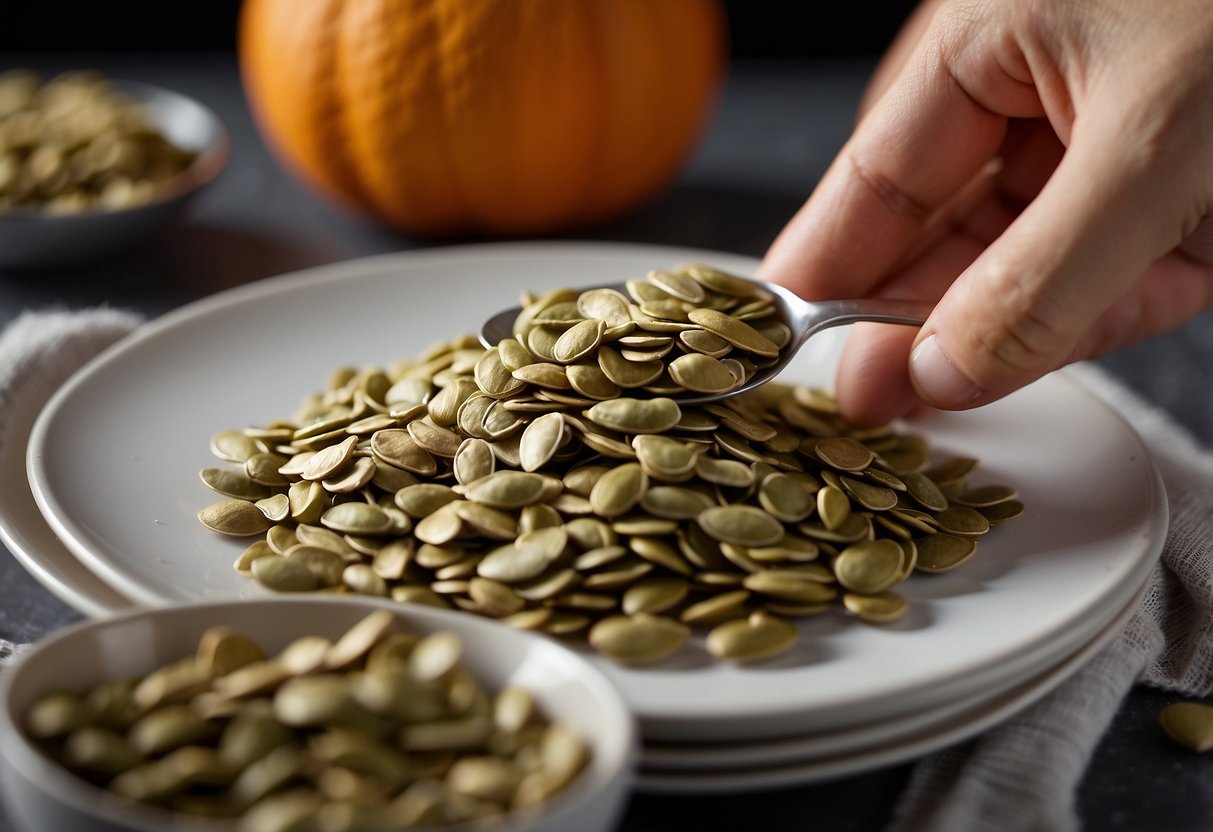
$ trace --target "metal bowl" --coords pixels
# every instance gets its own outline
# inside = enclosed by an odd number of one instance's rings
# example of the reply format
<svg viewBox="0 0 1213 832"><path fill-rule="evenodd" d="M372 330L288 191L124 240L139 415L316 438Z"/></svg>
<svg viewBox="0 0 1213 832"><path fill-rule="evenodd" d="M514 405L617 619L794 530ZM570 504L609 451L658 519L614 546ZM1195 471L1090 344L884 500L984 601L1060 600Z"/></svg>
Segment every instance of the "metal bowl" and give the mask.
<svg viewBox="0 0 1213 832"><path fill-rule="evenodd" d="M99 208L68 214L53 214L29 206L0 211L0 270L33 271L69 268L108 258L128 251L154 236L178 216L190 201L217 177L228 161L229 139L223 124L211 110L196 101L178 93L147 84L115 81L112 85L142 105L154 125L174 145L197 154L192 164L174 179L164 184L154 200L119 209Z"/></svg>

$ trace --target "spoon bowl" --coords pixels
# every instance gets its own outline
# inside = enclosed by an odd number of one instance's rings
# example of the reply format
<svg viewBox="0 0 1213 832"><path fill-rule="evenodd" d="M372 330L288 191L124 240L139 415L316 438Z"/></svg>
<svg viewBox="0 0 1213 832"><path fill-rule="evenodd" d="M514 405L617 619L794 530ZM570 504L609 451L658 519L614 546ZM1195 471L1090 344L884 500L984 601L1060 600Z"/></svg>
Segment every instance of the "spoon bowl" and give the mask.
<svg viewBox="0 0 1213 832"><path fill-rule="evenodd" d="M807 301L783 286L746 277L755 287L770 294L776 306L779 319L791 330L792 336L774 364L758 371L742 385L726 392L710 394L692 393L675 397L680 404L703 404L721 400L756 388L770 381L782 372L808 340L815 334L829 328L860 322L873 322L922 326L935 305L929 301L870 298L818 301ZM479 339L485 347L491 347L512 336L514 322L522 311L522 307L513 307L495 314L484 323ZM593 288L607 288L626 293L626 283L615 283Z"/></svg>

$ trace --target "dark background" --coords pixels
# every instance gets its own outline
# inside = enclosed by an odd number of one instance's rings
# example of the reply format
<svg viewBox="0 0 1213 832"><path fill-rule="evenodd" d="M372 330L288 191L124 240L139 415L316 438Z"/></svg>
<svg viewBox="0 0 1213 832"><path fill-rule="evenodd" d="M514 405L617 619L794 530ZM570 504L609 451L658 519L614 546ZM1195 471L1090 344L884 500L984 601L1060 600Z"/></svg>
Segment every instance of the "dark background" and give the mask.
<svg viewBox="0 0 1213 832"><path fill-rule="evenodd" d="M195 0L186 3L169 0L100 0L40 0L5 0L0 17L0 53L42 51L175 51L224 50L233 48L240 0ZM740 57L860 56L881 52L915 4L912 0L862 0L842 3L807 0L726 0L733 55Z"/></svg>

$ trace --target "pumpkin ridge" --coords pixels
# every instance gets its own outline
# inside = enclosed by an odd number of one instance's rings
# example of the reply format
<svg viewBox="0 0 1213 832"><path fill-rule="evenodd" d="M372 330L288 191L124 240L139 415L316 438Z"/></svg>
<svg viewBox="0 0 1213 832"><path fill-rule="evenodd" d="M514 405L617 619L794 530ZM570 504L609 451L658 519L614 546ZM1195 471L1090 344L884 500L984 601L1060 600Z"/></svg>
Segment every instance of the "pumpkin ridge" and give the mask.
<svg viewBox="0 0 1213 832"><path fill-rule="evenodd" d="M367 45L346 53L358 61L356 77L350 79L366 95L350 97L361 178L374 205L394 226L431 235L449 234L458 229L464 221L447 188L442 185L451 177L441 148L447 137L433 128L432 120L438 107L438 96L433 80L436 64L434 3L430 0L353 0L366 17Z"/></svg>
<svg viewBox="0 0 1213 832"><path fill-rule="evenodd" d="M342 0L327 3L330 12L329 19L322 32L321 45L317 50L323 57L312 64L318 69L322 67L324 71L318 72L316 85L318 96L316 129L319 134L318 145L331 149L326 157L333 167L333 173L342 190L342 197L361 207L368 203L368 198L351 160L351 140L345 128L343 96L338 93L342 87L342 72L337 44L347 6Z"/></svg>
<svg viewBox="0 0 1213 832"><path fill-rule="evenodd" d="M438 77L442 80L437 84L438 96L438 112L443 118L442 132L450 138L443 142L440 149L450 173L450 190L465 225L484 225L486 218L477 208L476 201L472 195L474 189L466 179L468 174L460 165L454 138L458 126L454 113L458 101L453 97L459 95L458 69L454 66L453 57L457 51L448 44L445 39L454 37L453 32L458 33L458 25L450 25L461 17L466 20L483 16L486 2L481 0L478 7L477 0L435 0L437 7L448 10L453 6L462 6L462 10L446 15L442 11L438 12L441 47L438 51ZM465 23L465 28L474 29L471 25ZM475 34L465 40L475 40Z"/></svg>

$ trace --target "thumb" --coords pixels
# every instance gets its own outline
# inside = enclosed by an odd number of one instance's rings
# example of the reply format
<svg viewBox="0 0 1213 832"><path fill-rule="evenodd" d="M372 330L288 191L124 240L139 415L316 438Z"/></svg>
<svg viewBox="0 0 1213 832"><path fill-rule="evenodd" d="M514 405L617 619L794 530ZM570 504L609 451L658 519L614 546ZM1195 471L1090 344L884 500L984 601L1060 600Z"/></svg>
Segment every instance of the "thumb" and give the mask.
<svg viewBox="0 0 1213 832"><path fill-rule="evenodd" d="M1135 284L1151 262L1178 244L1185 221L1182 181L1163 161L1175 150L1144 139L1136 143L1120 131L1090 129L1073 135L1071 146L1044 189L997 241L990 245L951 286L916 339L909 362L910 377L921 400L940 409L964 409L994 401L1074 359L1076 346L1102 313Z"/></svg>

